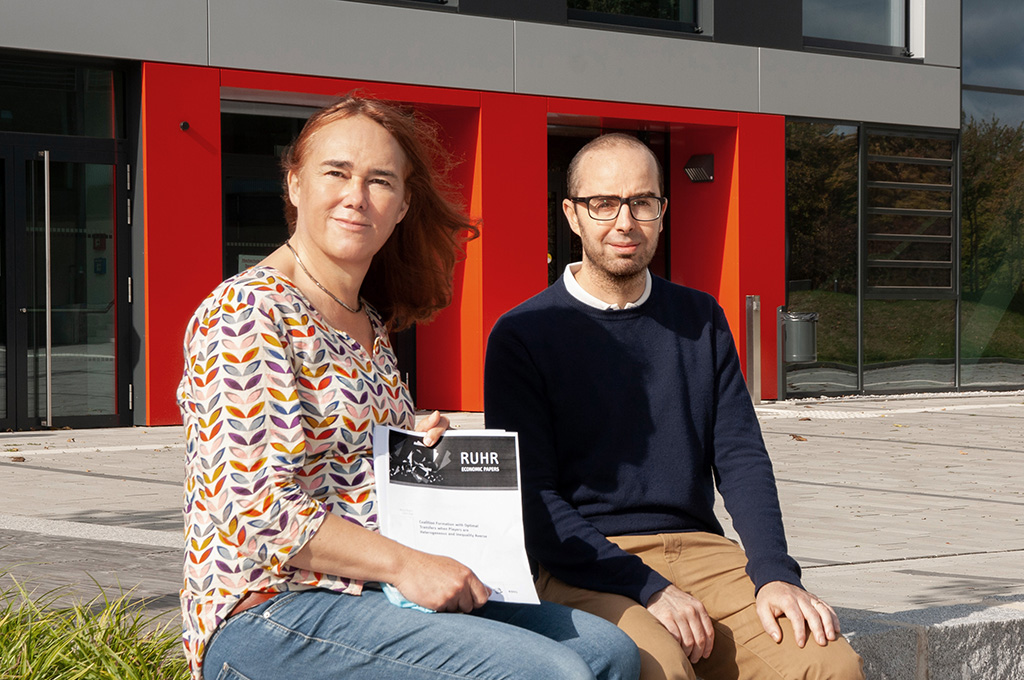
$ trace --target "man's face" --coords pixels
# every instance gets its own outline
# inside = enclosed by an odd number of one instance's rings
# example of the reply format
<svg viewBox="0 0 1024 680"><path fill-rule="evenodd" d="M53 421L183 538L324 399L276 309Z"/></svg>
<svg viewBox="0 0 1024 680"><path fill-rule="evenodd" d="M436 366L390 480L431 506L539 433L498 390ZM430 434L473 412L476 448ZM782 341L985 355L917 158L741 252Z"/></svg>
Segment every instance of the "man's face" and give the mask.
<svg viewBox="0 0 1024 680"><path fill-rule="evenodd" d="M585 204L567 200L563 201L563 210L573 231L581 238L583 251L583 267L593 274L612 280L631 280L646 270L655 253L664 217L664 210L658 219L651 221L638 221L633 218L627 205L622 205L615 219L603 221L592 219ZM578 169L579 183L577 197L604 196L632 197L637 196L659 196L657 167L652 156L644 150L623 145L616 145L589 152L581 161Z"/></svg>

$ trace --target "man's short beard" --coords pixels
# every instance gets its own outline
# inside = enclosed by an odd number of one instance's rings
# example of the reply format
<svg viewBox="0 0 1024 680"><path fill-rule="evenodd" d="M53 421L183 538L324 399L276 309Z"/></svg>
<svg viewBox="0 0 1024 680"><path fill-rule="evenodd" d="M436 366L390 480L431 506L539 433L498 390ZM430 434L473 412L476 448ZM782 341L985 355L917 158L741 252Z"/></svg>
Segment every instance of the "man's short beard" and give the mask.
<svg viewBox="0 0 1024 680"><path fill-rule="evenodd" d="M652 249L650 255L645 261L641 262L632 258L594 258L587 248L586 244L582 244L584 252L587 258L593 264L592 271L611 283L619 284L628 282L645 273L654 256L656 248ZM624 269L617 271L608 265L627 262L628 266Z"/></svg>
<svg viewBox="0 0 1024 680"><path fill-rule="evenodd" d="M630 281L644 274L650 262L642 265L638 263L633 262L629 268L620 272L616 271L602 270L602 273L610 280L623 283Z"/></svg>

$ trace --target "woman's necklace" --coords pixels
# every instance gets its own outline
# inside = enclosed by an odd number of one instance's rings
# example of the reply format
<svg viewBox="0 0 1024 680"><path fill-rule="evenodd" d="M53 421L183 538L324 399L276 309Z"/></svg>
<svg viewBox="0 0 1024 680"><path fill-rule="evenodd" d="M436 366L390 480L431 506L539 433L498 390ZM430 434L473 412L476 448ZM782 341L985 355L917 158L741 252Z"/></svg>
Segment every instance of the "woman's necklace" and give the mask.
<svg viewBox="0 0 1024 680"><path fill-rule="evenodd" d="M321 290L345 309L353 313L357 314L361 312L363 308L363 303L360 297L358 305L355 309L347 304L336 296L318 281L307 269L299 257L296 251L291 245L288 239L285 244L291 252L298 265L310 280Z"/></svg>

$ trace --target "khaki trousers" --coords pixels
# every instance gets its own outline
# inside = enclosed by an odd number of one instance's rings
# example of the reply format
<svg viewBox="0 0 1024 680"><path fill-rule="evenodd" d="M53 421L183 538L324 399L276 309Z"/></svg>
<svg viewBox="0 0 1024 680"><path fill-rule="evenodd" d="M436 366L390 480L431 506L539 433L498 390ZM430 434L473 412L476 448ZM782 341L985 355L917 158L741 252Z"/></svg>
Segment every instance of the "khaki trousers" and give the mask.
<svg viewBox="0 0 1024 680"><path fill-rule="evenodd" d="M698 675L705 680L745 679L766 680L826 679L863 679L862 660L842 637L822 648L810 638L803 649L797 647L788 621L780 620L784 640L777 644L764 630L755 611L754 586L745 572L746 555L736 543L718 535L700 532L675 534L614 537L608 538L627 552L637 555L649 566L680 588L702 601L714 624L715 638L711 656L692 666L677 642L646 608L630 598L573 587L555 578L542 569L537 584L540 597L586 611L615 623L634 640L641 652L641 680L694 680Z"/></svg>

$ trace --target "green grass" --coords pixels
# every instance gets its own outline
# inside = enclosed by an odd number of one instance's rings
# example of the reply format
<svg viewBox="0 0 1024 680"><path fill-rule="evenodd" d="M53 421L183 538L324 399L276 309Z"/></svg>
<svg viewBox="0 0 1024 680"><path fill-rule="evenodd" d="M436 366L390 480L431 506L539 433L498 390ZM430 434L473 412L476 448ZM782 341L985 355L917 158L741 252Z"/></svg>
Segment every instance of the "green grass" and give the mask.
<svg viewBox="0 0 1024 680"><path fill-rule="evenodd" d="M955 351L955 302L946 300L935 301L923 300L866 300L864 306L865 362L870 363L894 362L915 359L953 359ZM1024 314L1011 306L986 304L981 301L964 300L961 305L963 358L996 357L1024 360ZM818 361L856 365L856 295L817 290L790 293L789 311L814 311L820 314L817 329Z"/></svg>
<svg viewBox="0 0 1024 680"><path fill-rule="evenodd" d="M179 626L176 621L161 624L144 611L141 604L126 594L109 601L104 593L89 602L58 606L64 594L60 588L35 597L4 573L0 577L11 584L0 587L0 680L188 680L189 674L181 650Z"/></svg>

